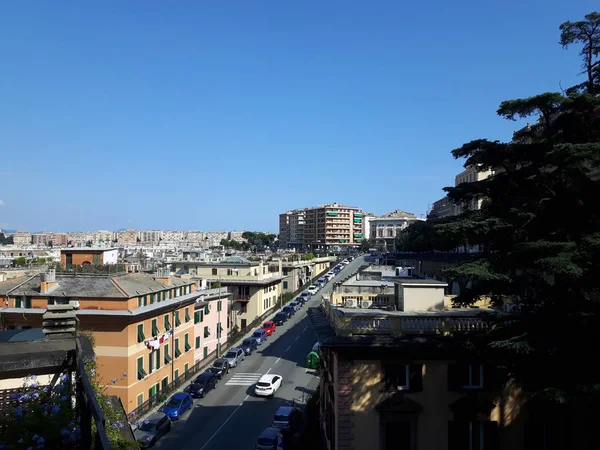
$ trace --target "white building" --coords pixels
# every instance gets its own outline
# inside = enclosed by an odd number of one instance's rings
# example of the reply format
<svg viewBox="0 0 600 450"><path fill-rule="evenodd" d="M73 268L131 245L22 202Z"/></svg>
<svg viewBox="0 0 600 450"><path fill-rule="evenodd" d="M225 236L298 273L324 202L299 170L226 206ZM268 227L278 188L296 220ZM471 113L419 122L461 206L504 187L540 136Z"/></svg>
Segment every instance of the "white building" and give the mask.
<svg viewBox="0 0 600 450"><path fill-rule="evenodd" d="M370 220L370 238L375 239L376 245L380 245L389 251L395 250L395 242L401 231L410 225L411 223L425 220L410 213L400 210L396 210L378 217L372 217Z"/></svg>

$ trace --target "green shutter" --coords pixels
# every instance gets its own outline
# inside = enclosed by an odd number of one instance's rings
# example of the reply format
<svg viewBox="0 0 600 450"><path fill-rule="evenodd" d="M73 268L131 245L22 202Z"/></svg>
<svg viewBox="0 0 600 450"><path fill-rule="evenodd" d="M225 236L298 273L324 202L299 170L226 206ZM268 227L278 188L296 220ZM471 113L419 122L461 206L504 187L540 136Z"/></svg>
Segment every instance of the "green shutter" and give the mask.
<svg viewBox="0 0 600 450"><path fill-rule="evenodd" d="M217 325L217 337L220 338L222 333L222 326L220 322Z"/></svg>
<svg viewBox="0 0 600 450"><path fill-rule="evenodd" d="M222 302L220 299L217 304L217 310L218 312L222 311Z"/></svg>
<svg viewBox="0 0 600 450"><path fill-rule="evenodd" d="M194 315L194 324L196 324L200 322L200 314L199 312L195 312Z"/></svg>
<svg viewBox="0 0 600 450"><path fill-rule="evenodd" d="M147 374L144 369L143 366L143 356L142 358L138 358L137 363L137 368L138 380L141 380L147 376Z"/></svg>
<svg viewBox="0 0 600 450"><path fill-rule="evenodd" d="M143 324L138 324L137 329L137 333L138 343L144 342L145 338L143 327Z"/></svg>
<svg viewBox="0 0 600 450"><path fill-rule="evenodd" d="M191 320L189 312L189 308L186 308L185 311L185 321L186 323L190 321Z"/></svg>
<svg viewBox="0 0 600 450"><path fill-rule="evenodd" d="M200 336L197 336L195 339L195 348L198 349L199 349L201 345Z"/></svg>
<svg viewBox="0 0 600 450"><path fill-rule="evenodd" d="M288 287L288 283L287 281L283 281L283 289L287 289Z"/></svg>
<svg viewBox="0 0 600 450"><path fill-rule="evenodd" d="M156 369L159 369L161 366L160 348L155 350L157 352L156 363L157 365Z"/></svg>
<svg viewBox="0 0 600 450"><path fill-rule="evenodd" d="M179 342L177 339L175 342L175 358L179 357L181 354L181 352L179 348Z"/></svg>
<svg viewBox="0 0 600 450"><path fill-rule="evenodd" d="M205 338L209 337L210 334L209 329L206 325L204 328L204 336Z"/></svg>
<svg viewBox="0 0 600 450"><path fill-rule="evenodd" d="M206 305L204 309L204 312L205 314L209 314L209 305Z"/></svg>
<svg viewBox="0 0 600 450"><path fill-rule="evenodd" d="M180 317L179 312L180 311L176 311L175 314L175 327L177 327L181 325Z"/></svg>
<svg viewBox="0 0 600 450"><path fill-rule="evenodd" d="M184 337L185 344L184 345L185 352L189 351L191 348L190 344L189 343L189 334L186 333Z"/></svg>
<svg viewBox="0 0 600 450"><path fill-rule="evenodd" d="M204 310L201 310L200 313L200 322L203 322L204 318Z"/></svg>
<svg viewBox="0 0 600 450"><path fill-rule="evenodd" d="M169 317L170 316L166 315L164 317L164 325L165 331L169 331L171 328Z"/></svg>
<svg viewBox="0 0 600 450"><path fill-rule="evenodd" d="M152 322L152 335L156 337L159 335L159 330L157 324L157 319L153 319Z"/></svg>
<svg viewBox="0 0 600 450"><path fill-rule="evenodd" d="M164 363L165 365L170 363L172 360L172 359L169 353L169 345L167 344L165 344L164 353Z"/></svg>
<svg viewBox="0 0 600 450"><path fill-rule="evenodd" d="M206 345L203 350L203 357L204 359L208 357L208 348Z"/></svg>

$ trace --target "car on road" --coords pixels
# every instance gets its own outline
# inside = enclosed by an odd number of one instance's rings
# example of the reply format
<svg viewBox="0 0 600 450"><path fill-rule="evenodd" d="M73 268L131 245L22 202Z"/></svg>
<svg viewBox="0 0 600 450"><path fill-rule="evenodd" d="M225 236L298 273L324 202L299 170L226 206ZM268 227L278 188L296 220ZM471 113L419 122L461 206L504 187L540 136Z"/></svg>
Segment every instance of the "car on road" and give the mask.
<svg viewBox="0 0 600 450"><path fill-rule="evenodd" d="M274 323L278 326L280 326L282 325L287 321L289 317L287 313L283 312L278 312L272 319Z"/></svg>
<svg viewBox="0 0 600 450"><path fill-rule="evenodd" d="M216 375L209 371L206 371L196 378L185 390L188 393L194 398L204 398L207 393L211 390L215 388L218 380Z"/></svg>
<svg viewBox="0 0 600 450"><path fill-rule="evenodd" d="M252 336L252 337L256 339L258 345L262 345L267 339L268 335L267 335L266 331L265 331L261 329L257 329L259 330L255 330Z"/></svg>
<svg viewBox="0 0 600 450"><path fill-rule="evenodd" d="M159 412L157 411L142 421L134 432L135 438L141 448L147 448L153 446L157 440L171 430L171 419L163 412Z"/></svg>
<svg viewBox="0 0 600 450"><path fill-rule="evenodd" d="M238 367L236 366L245 359L244 351L240 348L239 347L237 348L233 348L228 351L224 357L224 359L228 361L230 367L234 368Z"/></svg>
<svg viewBox="0 0 600 450"><path fill-rule="evenodd" d="M256 443L255 450L278 450L278 443L281 438L280 432L281 430L277 428L270 427L262 431L258 438Z"/></svg>
<svg viewBox="0 0 600 450"><path fill-rule="evenodd" d="M275 374L266 374L262 375L255 385L255 394L258 396L274 396L277 390L281 387L282 381L282 376Z"/></svg>
<svg viewBox="0 0 600 450"><path fill-rule="evenodd" d="M193 400L190 394L186 392L178 392L171 397L160 409L159 411L164 413L169 416L170 420L179 420L184 413L191 408L193 404Z"/></svg>
<svg viewBox="0 0 600 450"><path fill-rule="evenodd" d="M247 338L242 341L241 347L244 351L245 355L251 355L253 351L257 349L258 345L258 344L255 338L251 337Z"/></svg>
<svg viewBox="0 0 600 450"><path fill-rule="evenodd" d="M218 358L220 359L215 360L212 365L209 369L209 371L215 375L218 379L222 379L223 375L227 374L228 373L230 368L229 364L227 360L223 358Z"/></svg>
<svg viewBox="0 0 600 450"><path fill-rule="evenodd" d="M300 310L302 305L301 303L296 301L293 301L288 304L288 305L294 309L296 311Z"/></svg>
<svg viewBox="0 0 600 450"><path fill-rule="evenodd" d="M306 297L307 301L308 299L312 294L307 290L308 291L304 291L299 295L302 297Z"/></svg>
<svg viewBox="0 0 600 450"><path fill-rule="evenodd" d="M326 283L326 279L323 277L319 277L316 281L322 285L324 285Z"/></svg>
<svg viewBox="0 0 600 450"><path fill-rule="evenodd" d="M319 290L318 286L314 285L311 285L307 290L311 295L315 295L318 291Z"/></svg>
<svg viewBox="0 0 600 450"><path fill-rule="evenodd" d="M282 312L287 313L289 318L294 315L296 311L294 307L287 305L286 306L282 308Z"/></svg>
<svg viewBox="0 0 600 450"><path fill-rule="evenodd" d="M267 336L271 336L276 329L276 324L272 321L266 321L261 328L263 330L267 333Z"/></svg>
<svg viewBox="0 0 600 450"><path fill-rule="evenodd" d="M295 298L294 299L293 301L300 303L302 305L303 305L308 302L308 297L305 297L299 296Z"/></svg>
<svg viewBox="0 0 600 450"><path fill-rule="evenodd" d="M291 406L280 406L276 412L274 416L272 426L277 428L289 430L293 433L300 431L303 422L301 409Z"/></svg>

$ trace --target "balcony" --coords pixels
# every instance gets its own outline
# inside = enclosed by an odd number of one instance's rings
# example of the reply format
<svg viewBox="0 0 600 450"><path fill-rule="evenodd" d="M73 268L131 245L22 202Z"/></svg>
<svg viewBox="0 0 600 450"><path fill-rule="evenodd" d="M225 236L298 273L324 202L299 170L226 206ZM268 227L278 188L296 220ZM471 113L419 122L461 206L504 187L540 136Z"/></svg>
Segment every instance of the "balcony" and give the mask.
<svg viewBox="0 0 600 450"><path fill-rule="evenodd" d="M483 332L492 328L494 323L502 313L489 309L461 309L442 311L413 311L409 312L389 311L375 309L343 308L333 306L329 300L325 298L321 302L323 310L335 332L339 336L382 335L438 335L442 336L463 333Z"/></svg>
<svg viewBox="0 0 600 450"><path fill-rule="evenodd" d="M246 296L245 295L243 296L237 295L233 297L233 301L236 302L247 303L251 300L251 296L250 295Z"/></svg>

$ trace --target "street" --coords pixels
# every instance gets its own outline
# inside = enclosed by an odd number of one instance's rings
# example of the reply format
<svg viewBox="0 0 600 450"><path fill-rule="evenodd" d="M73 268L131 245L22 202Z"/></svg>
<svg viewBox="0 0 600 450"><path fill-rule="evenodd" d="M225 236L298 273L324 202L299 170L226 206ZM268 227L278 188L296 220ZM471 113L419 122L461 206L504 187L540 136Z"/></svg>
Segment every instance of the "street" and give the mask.
<svg viewBox="0 0 600 450"><path fill-rule="evenodd" d="M317 340L306 313L308 307L318 305L321 299L321 295L330 293L333 283L354 271L362 263L362 258L355 258L344 270L317 293L289 320L282 326L278 327L274 334L261 346L220 381L216 389L212 391L203 399L195 400L193 409L172 425L172 431L159 440L155 447L160 449L201 450L219 450L225 448L253 448L260 432L270 426L275 412L280 405L292 405L292 401L303 403L318 385L319 378L306 369L306 357ZM253 386L260 376L267 373L276 374L283 376L283 384L273 398L259 398L254 395Z"/></svg>

